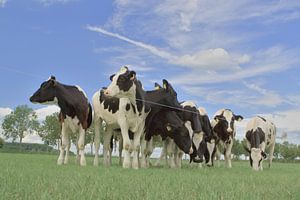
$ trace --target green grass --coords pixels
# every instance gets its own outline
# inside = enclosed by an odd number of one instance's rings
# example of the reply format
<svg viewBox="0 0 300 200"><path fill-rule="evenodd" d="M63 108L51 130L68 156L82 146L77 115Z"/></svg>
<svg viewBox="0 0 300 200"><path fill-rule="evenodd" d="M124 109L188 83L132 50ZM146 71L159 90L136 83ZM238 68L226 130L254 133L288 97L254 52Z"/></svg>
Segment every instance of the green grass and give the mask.
<svg viewBox="0 0 300 200"><path fill-rule="evenodd" d="M129 199L133 200L146 199L251 199L259 200L262 199L300 199L300 164L278 163L273 163L273 169L265 168L263 172L255 172L250 169L248 162L233 162L233 169L227 169L223 167L221 162L221 168L190 168L186 162L182 169L170 169L165 167L135 170L131 169L123 169L117 164L117 160L115 159L112 167L106 168L101 165L97 167L92 166L92 158L88 156L88 166L84 167L80 167L75 164L75 157L73 156L69 165L57 166L56 163L57 156L51 155L23 154L16 154L0 153L0 199L94 199Z"/></svg>

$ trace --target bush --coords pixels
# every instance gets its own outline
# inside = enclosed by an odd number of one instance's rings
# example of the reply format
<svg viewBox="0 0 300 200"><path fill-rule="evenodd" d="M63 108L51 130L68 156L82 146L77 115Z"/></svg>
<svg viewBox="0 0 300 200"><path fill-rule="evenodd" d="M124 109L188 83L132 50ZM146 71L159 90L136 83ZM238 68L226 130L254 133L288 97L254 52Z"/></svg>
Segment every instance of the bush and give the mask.
<svg viewBox="0 0 300 200"><path fill-rule="evenodd" d="M0 138L0 148L2 148L3 147L5 142L3 138Z"/></svg>

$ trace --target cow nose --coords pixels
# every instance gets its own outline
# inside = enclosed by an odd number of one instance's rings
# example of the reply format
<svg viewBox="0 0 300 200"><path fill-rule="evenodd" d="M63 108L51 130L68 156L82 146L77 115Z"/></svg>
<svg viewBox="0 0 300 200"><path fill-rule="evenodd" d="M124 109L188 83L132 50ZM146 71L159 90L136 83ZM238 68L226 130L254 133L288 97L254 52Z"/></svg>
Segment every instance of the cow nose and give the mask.
<svg viewBox="0 0 300 200"><path fill-rule="evenodd" d="M230 127L229 129L228 127L227 132L231 133L233 131Z"/></svg>
<svg viewBox="0 0 300 200"><path fill-rule="evenodd" d="M198 163L202 163L203 162L203 158L201 158L198 156L197 155L194 159L195 162Z"/></svg>

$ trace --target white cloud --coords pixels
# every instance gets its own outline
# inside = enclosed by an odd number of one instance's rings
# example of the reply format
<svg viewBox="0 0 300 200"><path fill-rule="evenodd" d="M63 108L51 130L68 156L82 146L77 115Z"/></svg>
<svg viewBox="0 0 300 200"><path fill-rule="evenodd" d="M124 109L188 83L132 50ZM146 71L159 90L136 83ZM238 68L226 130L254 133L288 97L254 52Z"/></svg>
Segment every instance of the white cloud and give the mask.
<svg viewBox="0 0 300 200"><path fill-rule="evenodd" d="M211 49L199 51L192 55L184 55L177 58L169 61L170 63L183 66L186 66L198 69L200 68L210 70L226 70L230 69L232 70L236 70L240 69L239 64L243 64L248 62L250 61L250 57L248 55L244 55L236 58L230 55L226 50L221 48L216 48L218 49Z"/></svg>
<svg viewBox="0 0 300 200"><path fill-rule="evenodd" d="M38 0L39 2L45 6L49 6L55 4L64 4L76 1L78 0Z"/></svg>
<svg viewBox="0 0 300 200"><path fill-rule="evenodd" d="M0 9L1 7L4 8L6 3L7 3L7 0L0 0Z"/></svg>
<svg viewBox="0 0 300 200"><path fill-rule="evenodd" d="M162 58L168 59L172 59L173 57L174 56L165 51L159 49L151 45L147 44L137 41L130 39L127 37L114 33L107 31L100 27L97 27L88 25L87 28L88 30L93 31L119 39L134 45L140 47L149 51L153 54Z"/></svg>
<svg viewBox="0 0 300 200"><path fill-rule="evenodd" d="M60 108L58 106L52 105L50 106L45 107L35 110L35 111L38 117L39 122L40 121L45 120L46 116L50 115L56 112L59 112Z"/></svg>

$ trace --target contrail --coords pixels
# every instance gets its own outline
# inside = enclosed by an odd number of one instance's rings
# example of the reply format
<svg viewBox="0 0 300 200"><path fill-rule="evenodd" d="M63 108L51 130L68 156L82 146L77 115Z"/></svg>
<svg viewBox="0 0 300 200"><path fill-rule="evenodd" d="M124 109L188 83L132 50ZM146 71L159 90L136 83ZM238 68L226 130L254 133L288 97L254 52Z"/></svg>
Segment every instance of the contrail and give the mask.
<svg viewBox="0 0 300 200"><path fill-rule="evenodd" d="M168 52L161 50L151 45L150 45L137 41L131 39L121 35L107 31L99 27L87 25L87 27L86 27L88 30L104 34L127 42L136 46L140 47L149 51L153 54L160 57L168 60L172 60L176 59L176 56L173 55Z"/></svg>

